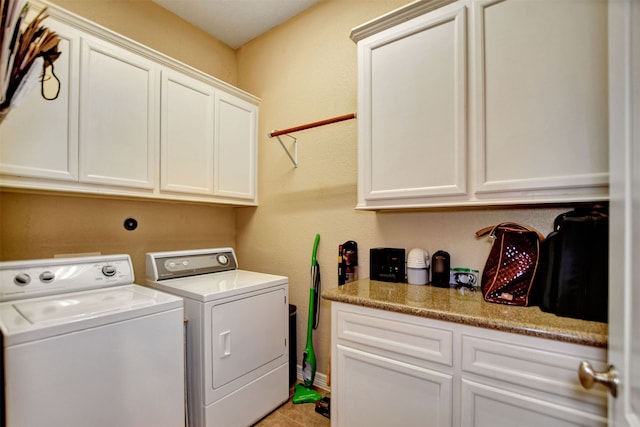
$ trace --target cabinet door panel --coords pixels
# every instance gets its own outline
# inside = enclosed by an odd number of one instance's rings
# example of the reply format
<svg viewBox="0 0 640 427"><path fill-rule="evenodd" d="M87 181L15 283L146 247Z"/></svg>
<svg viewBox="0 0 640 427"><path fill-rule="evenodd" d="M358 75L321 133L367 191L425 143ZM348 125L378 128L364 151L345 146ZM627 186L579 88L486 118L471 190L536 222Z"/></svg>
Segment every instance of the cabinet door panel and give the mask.
<svg viewBox="0 0 640 427"><path fill-rule="evenodd" d="M572 399L583 404L585 409L597 413L607 413L603 404L606 400L605 388L595 388L588 390L581 386L576 371L582 360L590 360L598 371L606 370L603 350L595 347L578 347L556 342L556 347L553 351L528 337L517 336L510 342L500 341L467 335L462 335L462 367L463 371L477 374L503 381L524 385L530 388Z"/></svg>
<svg viewBox="0 0 640 427"><path fill-rule="evenodd" d="M452 376L379 356L374 354L357 350L341 345L337 345L336 381L339 385L339 393L332 395L336 400L337 426L359 427L392 426L422 426L443 427L452 425Z"/></svg>
<svg viewBox="0 0 640 427"><path fill-rule="evenodd" d="M128 187L153 188L155 171L154 167L156 156L156 131L158 111L157 94L157 65L141 56L106 42L91 38L85 38L82 44L80 83L80 181L85 182L109 184Z"/></svg>
<svg viewBox="0 0 640 427"><path fill-rule="evenodd" d="M79 32L50 18L45 21L46 25L60 36L59 50L61 54L54 64L54 72L60 82L60 92L55 100L48 101L42 97L40 86L35 87L22 104L12 110L0 126L0 173L12 175L70 181L78 181L78 160L77 109L78 92L76 71L79 57ZM56 86L46 82L46 87Z"/></svg>
<svg viewBox="0 0 640 427"><path fill-rule="evenodd" d="M607 57L607 1L577 1L545 2L527 0L500 2L490 1L475 5L473 16L476 30L473 40L477 66L475 93L478 128L472 133L478 137L477 174L477 192L501 192L517 190L553 190L608 185Z"/></svg>
<svg viewBox="0 0 640 427"><path fill-rule="evenodd" d="M466 53L465 7L436 16L426 15L385 31L360 43L359 52L361 65L359 135L361 139L361 178L365 200L393 199L445 195L464 195L466 191Z"/></svg>
<svg viewBox="0 0 640 427"><path fill-rule="evenodd" d="M541 427L603 427L607 425L606 418L562 406L551 401L546 401L464 379L462 379L462 396L461 407L463 408L461 420L462 427Z"/></svg>
<svg viewBox="0 0 640 427"><path fill-rule="evenodd" d="M214 92L210 86L180 74L163 71L162 81L161 180L161 190L212 195L213 191L214 137Z"/></svg>
<svg viewBox="0 0 640 427"><path fill-rule="evenodd" d="M246 199L256 199L256 167L257 151L256 147L257 109L254 105L218 91L216 98L216 126L215 163L215 195L219 196Z"/></svg>
<svg viewBox="0 0 640 427"><path fill-rule="evenodd" d="M396 358L410 357L416 365L425 362L434 362L449 366L453 366L453 333L449 330L425 326L406 317L404 321L385 319L375 316L370 316L343 311L337 311L338 333L338 339L347 340L353 343L375 348L378 352L386 352Z"/></svg>

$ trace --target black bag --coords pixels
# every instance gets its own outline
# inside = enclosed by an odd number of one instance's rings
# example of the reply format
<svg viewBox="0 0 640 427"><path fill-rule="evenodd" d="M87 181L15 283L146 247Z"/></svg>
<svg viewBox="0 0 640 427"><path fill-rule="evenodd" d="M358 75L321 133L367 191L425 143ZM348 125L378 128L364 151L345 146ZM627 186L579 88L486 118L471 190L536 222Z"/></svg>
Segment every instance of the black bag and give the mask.
<svg viewBox="0 0 640 427"><path fill-rule="evenodd" d="M604 322L608 320L608 213L606 208L597 207L593 208L578 208L560 215L554 220L554 229L543 242L540 269L536 278L539 304L543 311L552 312L559 316Z"/></svg>

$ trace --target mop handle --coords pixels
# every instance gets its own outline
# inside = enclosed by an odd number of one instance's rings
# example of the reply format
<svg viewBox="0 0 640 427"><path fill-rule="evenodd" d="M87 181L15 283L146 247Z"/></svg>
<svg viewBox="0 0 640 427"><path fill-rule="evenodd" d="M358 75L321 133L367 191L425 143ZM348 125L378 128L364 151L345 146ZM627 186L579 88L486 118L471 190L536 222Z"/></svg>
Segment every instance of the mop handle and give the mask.
<svg viewBox="0 0 640 427"><path fill-rule="evenodd" d="M316 256L317 252L318 244L319 244L320 236L319 234L316 234L313 249L311 263L312 267L316 266L317 264Z"/></svg>

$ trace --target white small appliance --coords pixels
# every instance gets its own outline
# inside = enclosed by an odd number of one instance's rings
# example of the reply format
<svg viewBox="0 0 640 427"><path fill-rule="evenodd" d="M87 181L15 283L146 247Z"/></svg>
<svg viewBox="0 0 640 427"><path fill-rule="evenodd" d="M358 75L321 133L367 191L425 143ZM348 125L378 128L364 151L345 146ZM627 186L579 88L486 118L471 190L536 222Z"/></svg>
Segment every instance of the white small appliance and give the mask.
<svg viewBox="0 0 640 427"><path fill-rule="evenodd" d="M85 257L7 262L0 262L0 327L1 331L4 386L2 400L5 406L0 424L12 427L122 427L159 426L174 427L184 424L184 325L182 300L172 295L133 284L134 274L129 255L110 255Z"/></svg>
<svg viewBox="0 0 640 427"><path fill-rule="evenodd" d="M409 251L407 258L407 278L409 284L424 285L429 281L429 274L430 261L428 252L423 249L418 248L414 248Z"/></svg>
<svg viewBox="0 0 640 427"><path fill-rule="evenodd" d="M231 426L250 426L289 399L288 304L288 281L287 277L238 269L237 259L233 248L210 249L148 253L146 262L147 270L146 285L183 297L187 322L187 393L189 425L198 427Z"/></svg>

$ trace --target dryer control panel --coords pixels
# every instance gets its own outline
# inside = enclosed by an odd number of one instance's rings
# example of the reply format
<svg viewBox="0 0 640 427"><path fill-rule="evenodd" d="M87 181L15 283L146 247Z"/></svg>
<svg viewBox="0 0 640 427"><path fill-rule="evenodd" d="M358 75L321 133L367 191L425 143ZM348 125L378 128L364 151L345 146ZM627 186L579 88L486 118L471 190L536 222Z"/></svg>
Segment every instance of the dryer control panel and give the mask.
<svg viewBox="0 0 640 427"><path fill-rule="evenodd" d="M213 249L182 251L149 253L147 255L147 279L158 280L162 280L206 274L238 269L237 260L233 248L218 248Z"/></svg>

